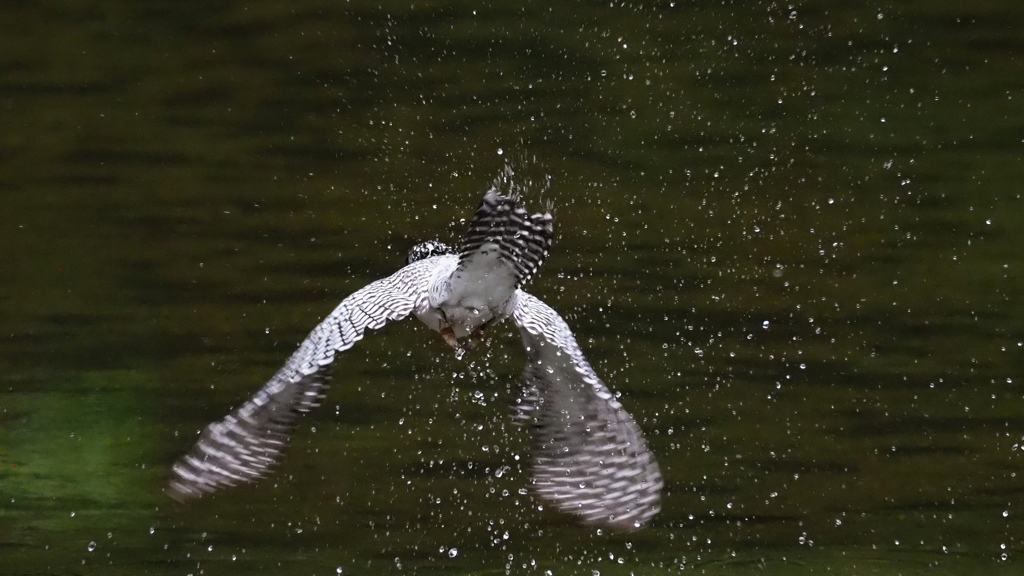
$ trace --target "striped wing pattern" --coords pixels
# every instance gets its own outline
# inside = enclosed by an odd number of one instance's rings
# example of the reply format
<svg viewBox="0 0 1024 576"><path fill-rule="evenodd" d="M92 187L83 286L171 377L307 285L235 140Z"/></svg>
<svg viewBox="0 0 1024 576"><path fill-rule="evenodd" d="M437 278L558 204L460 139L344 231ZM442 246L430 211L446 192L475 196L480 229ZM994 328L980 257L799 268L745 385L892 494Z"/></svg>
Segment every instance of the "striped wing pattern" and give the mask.
<svg viewBox="0 0 1024 576"><path fill-rule="evenodd" d="M487 243L495 243L498 247L498 258L513 267L515 288L520 288L532 278L549 252L553 236L553 216L548 212L529 215L517 193L502 193L499 187L502 182L500 178L484 197L471 222L470 228L460 247L460 271L470 267L479 250Z"/></svg>
<svg viewBox="0 0 1024 576"><path fill-rule="evenodd" d="M661 473L638 425L601 381L583 355L568 325L552 308L518 288L530 280L548 254L554 234L551 211L530 215L521 202L522 185L514 184L510 167L495 181L476 212L456 258L429 244L410 256L412 263L389 277L371 283L343 300L307 337L279 371L249 400L204 430L193 448L175 463L167 492L178 501L189 500L227 487L263 478L280 460L301 414L318 406L326 391L335 354L351 348L366 332L414 313L431 326L439 313L436 302L455 305L455 314L476 301L499 298L504 302L494 314L496 320L510 313L521 334L528 361L523 373L523 394L515 410L515 420L530 426L532 447L532 485L540 498L557 509L577 515L587 524L629 531L644 527L660 509Z"/></svg>
<svg viewBox="0 0 1024 576"><path fill-rule="evenodd" d="M326 391L329 379L328 371L336 353L349 349L362 338L367 329L379 329L389 321L399 320L426 306L428 288L433 276L432 258L408 265L389 277L373 282L349 296L308 335L298 349L260 391L222 420L207 426L192 449L174 465L168 492L175 499L186 500L227 487L261 478L279 461L300 415L319 405Z"/></svg>
<svg viewBox="0 0 1024 576"><path fill-rule="evenodd" d="M512 318L519 328L527 354L527 365L523 373L524 399L517 409L519 415L531 421L533 485L538 496L559 510L578 515L586 523L628 531L640 529L660 510L660 493L664 483L657 462L647 446L642 431L596 374L583 355L568 325L554 310L530 294L520 291Z"/></svg>

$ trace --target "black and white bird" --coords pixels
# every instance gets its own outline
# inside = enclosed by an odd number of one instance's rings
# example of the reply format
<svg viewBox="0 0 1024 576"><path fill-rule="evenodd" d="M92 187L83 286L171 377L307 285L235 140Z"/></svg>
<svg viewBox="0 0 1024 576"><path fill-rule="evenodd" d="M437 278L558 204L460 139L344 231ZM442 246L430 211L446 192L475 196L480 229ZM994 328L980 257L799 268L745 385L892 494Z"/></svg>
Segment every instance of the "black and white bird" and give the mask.
<svg viewBox="0 0 1024 576"><path fill-rule="evenodd" d="M330 366L336 354L352 347L369 330L413 314L443 337L460 358L490 325L510 317L520 332L527 356L516 419L527 421L531 434L532 488L543 501L592 525L627 531L643 528L660 509L661 473L639 427L595 373L562 317L542 301L522 290L549 252L554 228L551 212L529 214L523 206L521 188L508 168L487 191L457 252L439 242L425 242L411 249L407 265L391 276L371 283L348 297L309 334L296 351L260 391L222 420L208 425L193 448L174 465L168 493L180 502L265 476L280 459L300 415L319 405L326 391Z"/></svg>

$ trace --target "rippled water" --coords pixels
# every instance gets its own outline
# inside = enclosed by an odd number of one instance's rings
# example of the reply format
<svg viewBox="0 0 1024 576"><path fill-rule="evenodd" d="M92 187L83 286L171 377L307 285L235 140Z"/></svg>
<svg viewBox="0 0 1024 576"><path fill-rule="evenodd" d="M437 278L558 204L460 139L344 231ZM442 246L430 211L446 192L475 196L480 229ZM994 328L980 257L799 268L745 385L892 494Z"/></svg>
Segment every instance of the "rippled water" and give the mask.
<svg viewBox="0 0 1024 576"><path fill-rule="evenodd" d="M1015 2L835 6L831 3L420 4L300 3L209 6L174 3L65 2L7 7L0 28L0 262L0 573L19 574L673 574L1011 574L1019 563L1024 405L1019 373L1024 362L1022 151L1023 8ZM551 189L533 202L555 204L555 250L529 289L565 315L595 367L645 429L667 477L664 510L648 530L629 536L602 534L539 506L526 488L526 438L507 420L507 393L524 360L509 326L467 361L457 361L437 336L414 321L389 326L340 358L325 407L306 418L276 476L184 507L162 494L170 466L203 427L254 392L342 296L398 268L417 239L458 237L485 186L511 156L532 158L531 171L552 177Z"/></svg>

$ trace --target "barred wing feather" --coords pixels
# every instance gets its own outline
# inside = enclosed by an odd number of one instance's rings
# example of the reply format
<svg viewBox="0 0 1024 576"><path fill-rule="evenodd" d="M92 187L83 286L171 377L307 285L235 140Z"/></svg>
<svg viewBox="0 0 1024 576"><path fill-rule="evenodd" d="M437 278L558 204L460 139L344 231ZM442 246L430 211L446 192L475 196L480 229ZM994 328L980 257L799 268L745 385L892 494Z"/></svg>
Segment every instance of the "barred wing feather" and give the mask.
<svg viewBox="0 0 1024 576"><path fill-rule="evenodd" d="M534 489L540 498L559 510L577 515L589 524L630 531L643 527L660 509L660 494L663 484L661 473L639 427L598 377L583 355L568 325L554 310L530 294L519 291L513 318L520 330L527 356L527 365L524 371L525 403L517 410L530 418Z"/></svg>
<svg viewBox="0 0 1024 576"><path fill-rule="evenodd" d="M191 450L174 465L168 492L174 499L187 500L226 487L260 479L279 461L301 414L318 406L326 391L329 379L329 367L337 353L349 349L364 336L367 329L379 329L389 321L399 320L426 308L428 286L432 275L431 258L409 265L387 278L376 281L350 295L307 336L298 349L260 391L222 420L209 425Z"/></svg>

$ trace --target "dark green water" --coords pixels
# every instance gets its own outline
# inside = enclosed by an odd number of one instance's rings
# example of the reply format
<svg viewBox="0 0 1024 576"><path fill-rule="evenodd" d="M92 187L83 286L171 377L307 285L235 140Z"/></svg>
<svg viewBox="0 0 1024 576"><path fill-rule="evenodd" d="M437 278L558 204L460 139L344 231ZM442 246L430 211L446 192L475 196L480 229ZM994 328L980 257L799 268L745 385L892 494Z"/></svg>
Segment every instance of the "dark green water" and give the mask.
<svg viewBox="0 0 1024 576"><path fill-rule="evenodd" d="M805 3L739 2L405 4L346 3L14 2L0 11L0 574L67 575L401 574L1018 574L1024 549L1024 269L1024 4L1002 2ZM406 249L421 238L458 236L487 183L513 154L536 158L556 208L556 248L530 289L565 315L596 368L644 428L667 476L664 510L649 529L631 536L601 534L544 509L525 490L525 436L508 422L505 394L524 360L510 325L464 363L415 320L388 327L339 358L328 402L302 424L283 467L269 480L182 507L162 494L170 466L199 432L261 386L310 328L346 294L402 265Z"/></svg>

